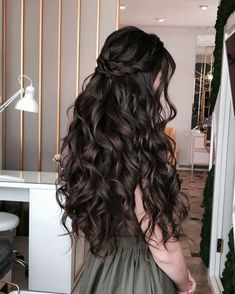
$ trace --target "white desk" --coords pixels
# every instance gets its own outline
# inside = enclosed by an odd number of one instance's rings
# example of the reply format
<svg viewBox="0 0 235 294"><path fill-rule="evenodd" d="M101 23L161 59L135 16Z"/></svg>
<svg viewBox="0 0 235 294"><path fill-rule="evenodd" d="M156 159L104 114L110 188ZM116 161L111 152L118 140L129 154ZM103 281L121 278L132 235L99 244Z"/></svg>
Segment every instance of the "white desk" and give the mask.
<svg viewBox="0 0 235 294"><path fill-rule="evenodd" d="M13 180L0 179L0 200L29 202L29 290L62 293L71 293L82 265L84 258L84 252L81 241L75 248L70 249L70 239L68 235L62 236L65 231L60 223L61 215L61 211L56 201L55 194L55 181L57 177L57 173L36 172L0 171L0 175L8 175L24 178L24 182Z"/></svg>

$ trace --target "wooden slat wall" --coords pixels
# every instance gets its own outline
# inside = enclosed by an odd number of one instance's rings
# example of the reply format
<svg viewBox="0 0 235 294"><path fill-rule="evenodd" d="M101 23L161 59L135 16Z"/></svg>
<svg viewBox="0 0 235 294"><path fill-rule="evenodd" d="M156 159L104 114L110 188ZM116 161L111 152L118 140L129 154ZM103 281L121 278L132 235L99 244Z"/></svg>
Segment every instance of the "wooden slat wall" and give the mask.
<svg viewBox="0 0 235 294"><path fill-rule="evenodd" d="M32 79L35 90L35 97L39 104L39 114L21 113L14 109L15 102L8 108L2 118L3 122L2 155L3 163L2 168L11 170L56 171L56 166L52 160L53 155L60 149L61 139L66 133L68 121L66 111L75 99L81 88L81 84L85 77L95 69L96 57L107 35L117 27L119 1L114 0L1 0L1 11L3 15L1 24L5 33L0 35L3 53L1 60L0 93L4 100L8 98L18 90L18 74L26 74Z"/></svg>

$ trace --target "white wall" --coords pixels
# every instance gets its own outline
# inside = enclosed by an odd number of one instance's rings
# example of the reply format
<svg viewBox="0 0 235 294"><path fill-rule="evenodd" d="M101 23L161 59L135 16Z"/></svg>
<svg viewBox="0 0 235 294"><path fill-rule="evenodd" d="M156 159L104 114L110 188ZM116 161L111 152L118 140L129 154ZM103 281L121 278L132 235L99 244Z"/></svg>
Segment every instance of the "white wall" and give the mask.
<svg viewBox="0 0 235 294"><path fill-rule="evenodd" d="M154 33L158 35L164 43L165 46L173 57L176 63L176 71L170 86L170 96L178 111L177 117L169 124L176 128L176 142L180 151L178 160L180 165L190 165L190 133L191 125L192 107L194 91L194 78L196 54L197 35L205 33L208 34L208 30L203 28L185 27L140 27L145 31Z"/></svg>

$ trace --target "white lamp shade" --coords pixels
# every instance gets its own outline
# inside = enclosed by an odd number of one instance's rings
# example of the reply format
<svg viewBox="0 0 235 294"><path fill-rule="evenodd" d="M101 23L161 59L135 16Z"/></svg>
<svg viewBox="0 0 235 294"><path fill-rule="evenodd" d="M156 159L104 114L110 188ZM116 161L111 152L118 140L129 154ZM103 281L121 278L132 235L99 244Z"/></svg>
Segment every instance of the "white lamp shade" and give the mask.
<svg viewBox="0 0 235 294"><path fill-rule="evenodd" d="M38 111L38 105L34 98L34 88L31 84L30 86L26 87L25 96L16 103L15 109L21 110L24 111L37 113Z"/></svg>

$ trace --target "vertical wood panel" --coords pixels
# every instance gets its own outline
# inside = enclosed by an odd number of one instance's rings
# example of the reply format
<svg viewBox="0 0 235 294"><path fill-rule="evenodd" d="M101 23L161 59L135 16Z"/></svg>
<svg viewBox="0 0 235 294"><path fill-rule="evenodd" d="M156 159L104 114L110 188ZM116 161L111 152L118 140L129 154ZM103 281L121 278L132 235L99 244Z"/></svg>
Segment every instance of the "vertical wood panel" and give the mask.
<svg viewBox="0 0 235 294"><path fill-rule="evenodd" d="M6 100L6 33L7 35L6 19L7 7L6 0L2 0L2 57L1 55L2 63L2 102L4 103ZM6 114L5 110L2 114L2 152L1 156L2 162L2 168L6 170Z"/></svg>
<svg viewBox="0 0 235 294"><path fill-rule="evenodd" d="M56 113L56 151L57 155L59 153L60 141L60 123L61 103L61 36L62 16L62 0L58 0L58 18L57 27L58 31L57 36L58 36L57 45L57 94Z"/></svg>
<svg viewBox="0 0 235 294"><path fill-rule="evenodd" d="M38 69L39 69L38 76L38 100L39 104L38 123L38 171L42 171L42 71L43 45L43 0L39 0L39 44Z"/></svg>
<svg viewBox="0 0 235 294"><path fill-rule="evenodd" d="M2 53L2 40L3 24L3 0L0 0L0 96L2 100L2 62L3 58ZM2 102L1 100L0 102Z"/></svg>
<svg viewBox="0 0 235 294"><path fill-rule="evenodd" d="M5 50L5 36L6 32L5 21L5 8L6 10L5 0L1 0L0 3L0 15L1 19L0 30L0 93L2 101L0 102L5 102ZM5 113L1 113L0 127L1 145L2 147L0 153L0 158L1 168L3 168L5 164L5 159L3 159L4 152L5 148Z"/></svg>
<svg viewBox="0 0 235 294"><path fill-rule="evenodd" d="M42 112L42 171L49 171L55 169L55 165L52 160L52 158L56 151L56 126L57 84L57 74L58 34L58 0L44 0L43 13L43 54L42 83L42 95L43 99Z"/></svg>
<svg viewBox="0 0 235 294"><path fill-rule="evenodd" d="M6 61L7 66L6 69L6 100L19 89L18 79L17 79L20 72L20 6L20 1L16 0L7 0L6 23L7 28L6 43L7 50ZM16 102L15 100L5 111L6 115L6 165L7 169L19 170L20 166L20 112L14 109Z"/></svg>
<svg viewBox="0 0 235 294"><path fill-rule="evenodd" d="M100 32L99 53L108 35L114 31L115 31L116 27L116 18L117 8L119 12L119 7L118 0L112 1L107 0L103 0L101 1L100 18ZM118 4L118 9L117 7Z"/></svg>
<svg viewBox="0 0 235 294"><path fill-rule="evenodd" d="M25 0L25 22L24 61L24 73L32 79L33 85L35 88L35 94L34 98L38 103L39 91L39 82L38 84L39 76L39 12L39 1ZM24 117L24 168L25 170L34 171L38 169L37 155L38 153L38 118L39 114L25 112Z"/></svg>
<svg viewBox="0 0 235 294"><path fill-rule="evenodd" d="M62 18L63 20L62 25L62 29L61 58L61 114L60 118L61 122L61 138L63 138L67 131L68 120L66 112L68 108L74 101L76 97L76 87L77 83L76 79L77 61L77 20L78 22L77 14L79 10L79 1L75 0L70 0L69 2L63 1L62 12Z"/></svg>
<svg viewBox="0 0 235 294"><path fill-rule="evenodd" d="M24 85L24 80L22 76L23 75L24 75L24 32L24 23L25 13L24 8L25 10L24 0L21 0L20 3L20 71L21 79L20 77L21 85ZM24 168L24 123L24 112L22 111L20 111L20 170L23 170ZM22 99L22 94L21 97Z"/></svg>
<svg viewBox="0 0 235 294"><path fill-rule="evenodd" d="M80 54L81 32L81 0L77 0L77 25L76 46L76 95L77 97L80 90L79 86L80 82Z"/></svg>
<svg viewBox="0 0 235 294"><path fill-rule="evenodd" d="M96 5L96 0L89 1L85 0L82 0L81 5L81 34L80 57L80 89L82 88L82 84L85 78L93 72L96 64L96 30L97 26L96 22L97 18Z"/></svg>
<svg viewBox="0 0 235 294"><path fill-rule="evenodd" d="M100 11L101 7L100 7L101 5L100 0L97 0L96 15L96 60L99 54L100 44Z"/></svg>
<svg viewBox="0 0 235 294"><path fill-rule="evenodd" d="M116 30L120 29L119 28L120 20L120 0L116 0L116 17L115 15L116 19Z"/></svg>

